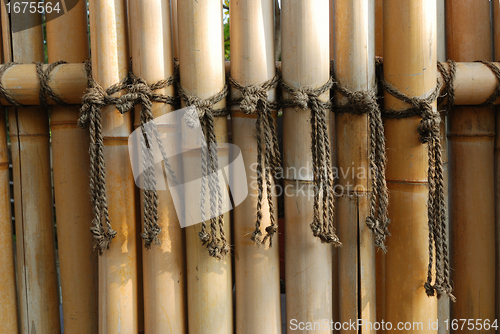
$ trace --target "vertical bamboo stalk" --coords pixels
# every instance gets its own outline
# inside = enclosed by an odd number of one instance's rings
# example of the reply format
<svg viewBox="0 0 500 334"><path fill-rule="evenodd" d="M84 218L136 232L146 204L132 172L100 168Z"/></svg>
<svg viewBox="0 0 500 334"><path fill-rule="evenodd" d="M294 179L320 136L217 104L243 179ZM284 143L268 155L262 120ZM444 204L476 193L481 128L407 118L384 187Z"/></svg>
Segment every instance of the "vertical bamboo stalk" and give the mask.
<svg viewBox="0 0 500 334"><path fill-rule="evenodd" d="M179 39L178 18L178 0L170 0L171 8L171 16L172 34L173 54L174 58L178 59L179 57Z"/></svg>
<svg viewBox="0 0 500 334"><path fill-rule="evenodd" d="M22 333L60 333L60 328L56 264L55 263L54 230L52 213L53 207L50 174L48 111L38 107L27 107L9 111L9 119L14 178L14 185L17 249L21 329ZM19 13L11 16L13 26L24 26L34 24L34 27L12 33L13 61L27 63L44 60L43 49L42 21L40 14Z"/></svg>
<svg viewBox="0 0 500 334"><path fill-rule="evenodd" d="M447 209L445 218L446 220L446 226L447 236L450 232L449 225L449 181L448 139L446 134L447 130L446 112L441 112L442 121L441 124L441 139L443 163L444 185L446 209ZM446 37L445 14L445 0L437 0L437 62L446 62ZM439 325L438 334L445 334L450 332L449 328L444 321L450 318L450 298L438 298L438 313ZM449 239L445 241L450 248Z"/></svg>
<svg viewBox="0 0 500 334"><path fill-rule="evenodd" d="M179 42L180 75L182 87L187 94L196 96L202 99L208 98L220 92L225 84L225 75L222 25L222 3L218 0L188 0L178 2L178 16ZM190 333L233 333L232 285L231 280L231 259L229 253L223 260L218 261L210 256L201 242L198 234L201 230L201 224L186 227L188 309L189 329ZM220 147L228 142L227 133L227 117L216 117L215 122L215 133ZM184 161L185 171L189 168L201 168L199 163L200 155L193 155L193 161ZM219 165L227 165L227 149L221 147L218 151ZM224 227L226 238L230 237L230 225L229 214L225 213L224 218ZM214 106L214 109L225 107L225 98ZM186 203L186 213L191 203ZM223 200L228 201L228 197Z"/></svg>
<svg viewBox="0 0 500 334"><path fill-rule="evenodd" d="M426 145L421 144L417 129L421 117L412 117L398 120L385 120L388 168L386 174L390 195L389 216L391 220L390 229L392 236L388 238L388 248L385 277L386 296L385 319L393 324L410 321L421 322L426 326L437 319L437 300L426 295L424 288L424 281L427 273L428 243L427 196L428 198L427 179L428 158ZM387 81L409 96L427 96L435 89L437 72L436 67L436 0L415 0L402 2L398 0L385 0L383 5L384 15L384 76ZM406 109L408 105L385 93L385 108ZM428 333L438 332L425 327ZM412 332L420 332L415 327Z"/></svg>
<svg viewBox="0 0 500 334"><path fill-rule="evenodd" d="M1 107L0 110L0 269L0 282L2 282L0 289L0 322L4 331L8 333L16 333L18 329L17 301L13 235L11 206L10 199L9 156L7 146L7 133L5 107ZM0 34L0 56L2 64L8 62L11 58L10 49L4 51L4 48L11 43L3 43L6 36L10 41L10 36L6 35ZM2 17L2 33L5 29L9 22ZM4 8L4 2L0 6Z"/></svg>
<svg viewBox="0 0 500 334"><path fill-rule="evenodd" d="M106 167L107 197L111 222L117 233L110 246L99 259L99 332L108 334L119 333L138 333L138 323L137 254L134 187L134 181L130 165L127 141L132 129L132 117L131 113L121 115L114 107L110 106L102 110L103 117L104 154ZM96 0L90 2L90 28L93 72L95 80L103 87L107 87L119 81L127 75L129 62L128 51L126 0Z"/></svg>
<svg viewBox="0 0 500 334"><path fill-rule="evenodd" d="M385 253L381 251L376 251L376 308L377 320L380 324L385 318L385 300L386 296L385 287ZM383 57L383 45L384 33L383 4L383 0L375 0L375 57ZM385 334L385 330L379 330L381 334Z"/></svg>
<svg viewBox="0 0 500 334"><path fill-rule="evenodd" d="M340 311L339 284L339 249L336 247L332 247L332 311L333 315L331 319L335 322L339 322ZM329 26L330 36L330 58L331 64L335 57L334 47L335 48L335 11L334 1L329 1L330 15L330 22ZM335 113L330 113L330 143L332 151L332 166L337 166L336 132L336 117ZM338 228L338 222L335 218L335 228ZM337 199L334 196L335 204Z"/></svg>
<svg viewBox="0 0 500 334"><path fill-rule="evenodd" d="M369 131L368 115L356 115L346 113L336 115L336 136L343 139L337 141L337 165L340 172L338 182L343 196L337 197L337 213L339 237L343 243L343 247L339 249L339 271L340 323L359 318L372 323L376 321L375 247L373 234L366 224L366 219L369 214L371 185L369 178ZM353 91L366 91L375 89L375 0L362 0L350 1L336 0L335 5L335 70L336 80L343 86ZM338 99L340 104L347 103L347 98L339 94ZM341 331L345 333L358 332L351 329ZM363 332L371 332L369 328L363 328Z"/></svg>
<svg viewBox="0 0 500 334"><path fill-rule="evenodd" d="M55 201L57 209L56 214L63 309L65 331L69 333L97 333L98 324L97 273L97 255L92 248L92 235L89 228L89 223L92 219L92 210L89 195L89 141L88 132L77 127L79 111L78 106L70 107L52 106L51 111L51 125ZM49 63L63 59L68 62L75 63L84 61L89 58L88 35L87 6L85 1L80 1L72 10L56 19L52 17L57 12L47 13L47 46Z"/></svg>
<svg viewBox="0 0 500 334"><path fill-rule="evenodd" d="M234 209L235 247L236 311L236 333L241 334L245 333L252 334L263 333L276 334L281 333L279 266L279 245L277 234L273 239L273 247L257 247L250 237L255 228L258 189L256 169L257 163L257 144L255 136L256 115L246 115L236 106L232 110L233 143L240 147L245 162L247 179L250 193L244 202ZM231 3L230 24L232 40L231 47L231 76L243 86L260 84L273 78L275 74L274 49L274 0L243 0ZM264 198L263 217L261 229L264 236L265 228L270 225L269 207L266 198L273 195L266 192ZM276 92L274 88L269 94L269 100L274 100ZM234 89L232 94L234 98L241 96L240 92ZM273 196L274 207L277 208L277 199ZM277 220L277 210L273 213Z"/></svg>
<svg viewBox="0 0 500 334"><path fill-rule="evenodd" d="M479 108L461 106L453 109L449 115L449 128L448 132L450 155L450 197L451 253L452 280L455 288L454 294L458 301L451 306L451 319L490 319L492 322L495 316L495 253L494 168L494 153L495 117L493 107ZM447 57L457 61L491 60L491 34L489 1L479 1L467 0L458 2L454 1L446 1Z"/></svg>
<svg viewBox="0 0 500 334"><path fill-rule="evenodd" d="M144 299L145 333L177 333L181 334L186 332L185 301L185 253L183 237L171 195L169 190L158 191L158 207L159 217L158 224L162 230L158 237L161 245L152 245L150 250L143 250ZM170 9L168 1L138 0L129 0L129 8L131 27L131 51L134 73L150 84L169 77L173 75L174 69L172 49L172 32L170 18ZM172 106L165 104L154 104L152 111L155 118L174 110ZM170 86L156 92L172 96L174 95L174 87ZM135 117L135 127L140 127L140 107L137 107Z"/></svg>
<svg viewBox="0 0 500 334"><path fill-rule="evenodd" d="M312 197L308 197L313 176L311 152L310 109L302 109L297 107L284 109L284 142L285 198L285 212L286 294L287 332L291 331L292 319L299 322L310 321L319 321L332 318L332 246L328 244L321 244L320 240L313 236L310 226L313 216L313 206ZM307 85L314 88L320 87L328 81L330 73L329 36L329 0L309 1L290 0L282 2L282 59L283 81L296 88ZM323 328L315 333L330 333L331 330ZM329 91L320 97L326 101L329 97Z"/></svg>
<svg viewBox="0 0 500 334"><path fill-rule="evenodd" d="M496 106L495 121L496 126L495 131L496 133L495 138L494 154L495 172L494 180L495 184L495 217L496 231L495 254L499 254L500 254L500 116L498 113L500 109ZM500 1L493 1L493 8L494 40L494 60L500 59ZM496 286L495 284L496 293L495 297L496 303L496 319L500 319L500 257L497 255L496 260Z"/></svg>

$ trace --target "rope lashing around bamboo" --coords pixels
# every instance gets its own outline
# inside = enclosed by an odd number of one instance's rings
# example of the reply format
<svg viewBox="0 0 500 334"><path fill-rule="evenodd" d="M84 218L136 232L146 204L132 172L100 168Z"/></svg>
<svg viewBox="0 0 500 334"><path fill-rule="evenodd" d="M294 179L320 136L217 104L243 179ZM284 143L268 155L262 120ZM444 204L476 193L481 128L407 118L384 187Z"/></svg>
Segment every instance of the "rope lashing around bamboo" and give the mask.
<svg viewBox="0 0 500 334"><path fill-rule="evenodd" d="M272 115L272 111L279 109L279 103L268 101L268 91L278 86L280 79L280 75L277 70L275 77L261 84L255 85L244 86L237 82L230 76L227 77L230 84L241 92L242 97L230 102L239 106L242 112L248 115L253 114L257 114L256 129L257 153L257 169L258 197L256 211L256 218L255 229L250 238L258 245L265 244L269 239L269 247L272 247L273 236L278 230L272 194L272 189L271 176L276 182L276 174L281 163L276 125ZM261 224L263 217L262 211L264 190L264 178L266 184L267 200L270 213L270 224L266 229L266 234L262 240ZM265 145L264 155L262 151Z"/></svg>
<svg viewBox="0 0 500 334"><path fill-rule="evenodd" d="M334 90L340 93L348 99L348 103L341 105L334 103L331 108L337 113L347 113L361 115L366 114L368 115L370 130L370 151L369 155L370 169L372 176L372 190L369 215L366 219L366 223L375 235L375 245L385 252L387 251L385 244L386 237L390 235L388 228L390 221L387 215L388 199L388 191L385 177L386 159L385 139L384 128L379 105L377 101L377 89L362 91L352 91L335 81L333 87Z"/></svg>
<svg viewBox="0 0 500 334"><path fill-rule="evenodd" d="M401 92L382 78L379 78L387 92L398 99L413 106L404 110L384 110L384 118L399 119L417 116L423 117L417 130L420 136L421 143L428 144L429 165L428 170L428 186L429 190L428 207L429 249L429 260L427 276L427 280L424 287L428 296L432 296L437 293L438 298L446 294L454 301L450 279L449 255L447 243L445 217L444 174L443 170L442 149L440 139L440 125L441 119L439 113L432 108L432 103L437 100L442 85L439 81L433 92L427 98L410 97ZM434 284L432 284L432 271L434 265L435 273ZM436 259L434 261L434 247Z"/></svg>
<svg viewBox="0 0 500 334"><path fill-rule="evenodd" d="M85 128L89 127L90 137L90 146L89 151L91 164L90 165L90 190L94 216L91 227L91 231L94 238L94 248L101 254L108 248L111 241L116 235L117 232L112 228L109 216L106 193L105 167L104 158L104 142L102 134L102 129L101 112L104 107L118 104L118 98L111 96L126 88L129 78L125 78L121 81L111 86L105 90L93 79L91 65L90 61L86 61L85 65L88 81L88 86L87 91L82 98L82 105L78 122L79 128Z"/></svg>
<svg viewBox="0 0 500 334"><path fill-rule="evenodd" d="M196 96L187 94L179 82L176 88L181 99L185 102L186 106L193 106L196 108L202 129L205 137L206 145L202 145L201 150L202 178L201 182L200 199L202 227L199 236L203 244L207 248L209 255L219 260L223 259L230 249L223 227L224 225L224 219L222 209L222 202L223 198L222 193L221 186L217 177L219 168L217 150L217 142L214 125L215 117L225 117L229 114L227 108L219 109L214 109L214 105L223 100L228 95L228 87L226 84L220 92L207 99L202 99ZM207 187L207 182L210 198L210 230L208 230L206 223L205 206ZM186 118L187 126L194 126L194 124L190 124Z"/></svg>
<svg viewBox="0 0 500 334"><path fill-rule="evenodd" d="M330 90L334 83L331 76L327 83L316 89L309 86L305 86L298 89L288 85L283 79L281 83L283 90L289 94L290 98L282 101L282 107L297 107L311 110L311 146L314 176L314 193L313 220L310 225L314 236L319 238L323 243L332 243L338 246L342 245L337 235L334 225L334 191L333 187L334 179L332 169L332 163L327 122L327 112L331 106L331 101L324 102L320 99L320 95Z"/></svg>
<svg viewBox="0 0 500 334"><path fill-rule="evenodd" d="M63 106L70 106L53 92L52 88L49 85L51 72L58 66L63 64L67 64L67 62L61 60L53 63L51 63L44 71L43 66L44 64L41 62L35 62L37 73L39 78L40 86L40 95L39 93L40 104L46 108L50 108L47 102L47 97L49 97L57 104Z"/></svg>
<svg viewBox="0 0 500 334"><path fill-rule="evenodd" d="M19 107L23 106L23 105L17 102L12 96L5 88L3 84L3 80L1 80L6 71L11 67L15 65L19 65L21 63L13 62L10 62L0 65L0 97L2 97L14 106Z"/></svg>
<svg viewBox="0 0 500 334"><path fill-rule="evenodd" d="M175 174L170 164L162 142L159 137L155 122L153 122L154 116L152 110L153 102L175 105L176 101L174 97L156 93L154 91L173 85L177 77L177 66L175 73L167 79L161 80L150 85L143 79L138 77L130 70L128 77L130 82L127 86L127 93L121 96L116 107L122 114L129 111L136 105L141 104L140 121L141 129L144 139L141 143L141 153L143 158L144 178L144 190L143 197L144 219L143 233L141 235L145 242L145 247L149 249L153 243L159 246L160 242L158 236L161 230L158 224L158 193L157 195L153 153L150 146L155 139L162 155L164 165L174 183L178 184ZM152 133L145 129L146 123L152 129Z"/></svg>

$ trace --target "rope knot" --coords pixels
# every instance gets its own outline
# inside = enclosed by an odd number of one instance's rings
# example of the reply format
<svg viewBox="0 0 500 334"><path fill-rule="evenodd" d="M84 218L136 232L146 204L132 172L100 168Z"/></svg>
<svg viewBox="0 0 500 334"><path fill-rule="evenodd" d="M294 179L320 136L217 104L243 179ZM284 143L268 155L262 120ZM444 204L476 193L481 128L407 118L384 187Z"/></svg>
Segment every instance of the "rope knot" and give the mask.
<svg viewBox="0 0 500 334"><path fill-rule="evenodd" d="M316 99L318 99L318 95L316 91L316 90L309 86L305 86L298 89L292 90L291 94L296 105L303 109L307 109L311 100Z"/></svg>
<svg viewBox="0 0 500 334"><path fill-rule="evenodd" d="M423 115L423 117L417 129L422 143L427 143L436 138L439 134L441 119L439 113L436 112L432 112L432 108L430 114Z"/></svg>
<svg viewBox="0 0 500 334"><path fill-rule="evenodd" d="M249 85L251 86L242 87L240 90L242 95L242 99L240 103L240 107L242 111L246 114L253 114L257 112L258 104L267 101L267 92L265 88L259 85Z"/></svg>
<svg viewBox="0 0 500 334"><path fill-rule="evenodd" d="M91 113L96 110L100 110L101 108L105 107L107 103L106 98L106 93L104 89L99 85L97 84L93 87L89 87L85 93L82 98L82 105L80 109L80 115L78 121L78 126L81 128L86 128L89 126Z"/></svg>

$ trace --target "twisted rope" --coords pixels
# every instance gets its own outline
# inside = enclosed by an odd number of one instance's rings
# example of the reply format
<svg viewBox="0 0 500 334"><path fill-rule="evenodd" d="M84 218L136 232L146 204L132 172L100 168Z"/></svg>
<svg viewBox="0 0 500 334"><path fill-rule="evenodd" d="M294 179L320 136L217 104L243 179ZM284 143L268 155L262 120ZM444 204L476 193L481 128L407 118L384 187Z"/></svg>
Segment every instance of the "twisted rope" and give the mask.
<svg viewBox="0 0 500 334"><path fill-rule="evenodd" d="M259 85L254 85L244 86L237 82L230 76L228 76L229 83L240 91L243 96L239 99L231 101L232 104L238 104L242 112L246 114L257 114L256 130L257 150L257 162L258 166L257 171L258 194L255 229L250 239L258 245L265 244L269 239L269 247L272 247L272 239L278 228L275 213L274 205L272 195L272 189L271 176L276 182L276 173L281 164L276 126L271 111L280 108L278 103L269 101L267 91L271 89L276 88L280 80L280 74L276 71L276 75L271 79ZM266 229L266 234L262 240L261 224L263 217L262 211L264 188L264 178L266 184L267 198L270 214L270 224ZM263 157L263 134L264 136L265 156Z"/></svg>
<svg viewBox="0 0 500 334"><path fill-rule="evenodd" d="M331 167L331 158L329 136L327 122L327 111L331 106L331 102L322 102L319 96L331 89L334 83L331 77L326 84L316 89L309 86L305 86L297 89L289 85L283 81L281 83L283 90L289 94L291 98L282 101L282 107L298 107L304 109L311 109L311 145L314 173L314 180L315 188L314 193L313 220L310 226L314 236L320 238L321 241L327 243L333 243L337 246L341 245L334 226L334 218L333 175ZM322 210L322 216L319 215Z"/></svg>
<svg viewBox="0 0 500 334"><path fill-rule="evenodd" d="M432 108L432 104L438 97L442 84L438 81L436 88L427 98L410 97L401 92L382 78L380 78L385 90L390 94L400 100L413 106L405 110L398 111L394 110L386 110L384 114L386 118L398 119L415 116L420 116L422 119L417 130L420 136L420 140L423 144L428 143L428 157L429 161L428 174L428 185L429 189L428 206L429 250L429 260L427 276L427 280L424 287L428 296L433 296L436 292L439 299L442 295L448 295L452 301L456 300L452 293L452 288L449 279L449 257L446 240L444 182L444 177L442 155L442 149L440 141L440 125L441 119L439 113ZM434 284L432 284L432 269L435 265L435 277ZM435 250L436 259L433 258L434 246Z"/></svg>
<svg viewBox="0 0 500 334"><path fill-rule="evenodd" d="M214 109L214 105L225 98L228 93L228 87L227 85L217 94L207 99L201 99L196 96L187 94L179 83L177 86L180 98L185 102L186 106L194 106L197 110L201 125L205 136L206 144L201 146L202 174L200 201L201 211L202 227L199 236L203 244L207 248L209 255L219 260L223 259L230 249L223 229L224 223L224 219L222 209L222 192L217 175L219 170L217 151L217 141L214 128L215 117L222 117L227 116L228 112L226 108L220 109ZM210 197L210 232L206 224L205 207L205 198L207 190L207 177ZM186 120L189 126L189 121Z"/></svg>
<svg viewBox="0 0 500 334"><path fill-rule="evenodd" d="M371 230L375 233L375 245L386 252L385 239L390 235L388 228L390 221L387 215L388 199L388 191L385 176L386 161L385 140L384 128L379 105L377 101L377 88L367 91L351 91L336 81L333 88L347 98L348 102L342 106L337 104L333 108L336 113L346 113L362 115L368 114L370 130L370 151L369 156L370 168L372 175L372 190L369 215L366 219L366 223Z"/></svg>
<svg viewBox="0 0 500 334"><path fill-rule="evenodd" d="M161 89L174 84L176 78L177 68L173 75L167 79L161 80L149 85L144 79L137 77L131 70L128 75L129 81L127 88L127 93L121 96L118 100L117 108L122 114L130 110L136 105L141 105L140 122L141 130L145 140L141 142L141 151L143 159L144 177L144 188L143 197L144 219L143 233L141 235L145 242L146 248L150 249L153 243L159 245L160 243L158 236L161 231L158 221L158 196L156 188L155 170L154 163L153 154L151 146L154 139L159 147L163 158L163 162L165 167L175 182L177 181L173 170L169 163L163 144L159 137L155 122L152 122L154 118L152 110L153 102L175 105L176 101L174 97L155 93L156 90ZM152 131L146 131L145 127L146 123L150 127Z"/></svg>
<svg viewBox="0 0 500 334"><path fill-rule="evenodd" d="M101 110L105 107L111 105L116 105L120 100L112 95L126 88L128 81L128 77L104 90L93 78L91 65L90 61L85 61L85 67L88 83L88 87L86 92L82 98L82 103L78 125L81 129L89 127L90 137L90 146L89 151L91 164L90 167L90 190L94 216L92 223L91 229L94 239L94 248L101 254L108 248L111 241L116 235L117 232L111 226L107 203L106 190L104 153L104 146L102 132Z"/></svg>
<svg viewBox="0 0 500 334"><path fill-rule="evenodd" d="M39 95L40 103L43 107L48 108L49 106L47 102L47 97L50 97L56 104L64 106L70 106L65 102L58 96L57 96L49 85L51 72L58 66L63 64L67 64L67 62L61 60L50 64L48 66L44 71L43 66L44 64L41 62L35 62L37 73L39 78L40 86L40 91Z"/></svg>
<svg viewBox="0 0 500 334"><path fill-rule="evenodd" d="M22 104L17 102L12 96L5 88L3 84L3 79L2 81L3 76L7 70L11 67L15 65L19 65L21 63L13 62L9 62L4 64L0 65L0 97L2 97L6 100L12 105L16 107L20 107L24 106Z"/></svg>

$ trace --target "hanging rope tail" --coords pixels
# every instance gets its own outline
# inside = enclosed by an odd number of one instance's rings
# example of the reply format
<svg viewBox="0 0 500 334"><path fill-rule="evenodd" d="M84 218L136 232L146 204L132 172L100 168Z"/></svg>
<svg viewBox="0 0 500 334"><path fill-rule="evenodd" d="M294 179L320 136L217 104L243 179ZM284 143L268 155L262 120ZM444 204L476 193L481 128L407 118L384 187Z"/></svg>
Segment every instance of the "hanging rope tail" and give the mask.
<svg viewBox="0 0 500 334"><path fill-rule="evenodd" d="M276 110L280 107L278 103L269 101L267 91L277 87L280 79L279 71L276 75L271 79L259 85L254 85L244 86L235 81L232 77L228 76L228 80L230 84L241 92L242 98L230 102L233 104L238 104L242 112L248 115L253 114L257 114L256 129L257 153L257 172L258 194L255 229L251 238L257 245L265 244L269 239L269 247L272 247L273 236L277 231L277 224L272 194L272 190L273 186L271 178L275 178L277 168L281 165L275 121L272 115L272 110ZM270 215L270 225L265 229L266 235L262 239L261 225L263 217L262 209L264 200L264 178L266 187L267 199ZM263 147L266 149L263 154Z"/></svg>
<svg viewBox="0 0 500 334"><path fill-rule="evenodd" d="M307 86L297 89L282 81L281 85L284 91L290 95L290 98L282 101L282 107L298 107L304 109L311 109L311 146L314 176L314 193L313 220L310 226L314 236L319 238L322 242L335 244L337 247L342 245L336 233L334 225L334 204L332 163L330 145L327 121L327 112L331 107L330 101L324 102L320 99L320 96L331 89L334 83L331 76L327 83L317 89Z"/></svg>
<svg viewBox="0 0 500 334"><path fill-rule="evenodd" d="M161 229L158 223L158 196L156 188L155 170L152 147L152 143L156 142L160 149L163 159L164 166L174 182L177 182L174 171L168 162L168 159L157 129L152 109L154 102L175 105L176 101L173 97L155 93L155 91L173 85L175 80L175 73L167 79L156 82L150 85L143 79L138 77L133 73L129 71L129 83L127 87L127 93L121 96L118 100L116 107L122 114L129 111L136 105L141 105L140 120L141 129L144 139L141 143L141 152L143 161L144 177L144 188L143 197L144 219L143 233L141 235L145 242L145 248L150 249L153 243L159 246L160 242L158 238Z"/></svg>
<svg viewBox="0 0 500 334"><path fill-rule="evenodd" d="M360 115L367 114L370 128L370 150L369 157L370 169L372 180L372 190L369 215L366 219L366 224L375 234L375 245L385 252L387 251L385 243L386 239L390 234L388 230L389 221L387 212L388 202L388 191L385 177L386 159L385 136L380 107L377 101L377 88L367 91L352 91L335 81L333 88L347 98L347 103L343 105L336 103L333 107L336 113L347 113Z"/></svg>
<svg viewBox="0 0 500 334"><path fill-rule="evenodd" d="M88 81L88 87L86 92L82 98L82 103L78 125L81 129L89 127L90 137L90 189L94 217L92 223L91 229L94 239L94 248L101 254L108 248L111 241L116 235L117 232L112 228L109 216L106 193L105 167L104 158L104 144L102 130L101 112L104 107L117 104L118 98L112 96L112 95L126 88L127 78L105 90L93 79L90 61L86 61L85 65Z"/></svg>
<svg viewBox="0 0 500 334"><path fill-rule="evenodd" d="M432 104L438 97L442 84L438 81L436 88L427 98L410 97L397 90L397 89L382 78L380 78L386 91L390 94L398 99L411 105L412 107L402 111L390 110L386 110L384 116L388 118L399 119L414 116L418 116L423 117L417 130L420 136L420 139L423 144L427 143L428 147L429 166L428 169L428 185L429 189L428 206L429 248L429 262L428 267L427 280L424 287L428 296L433 296L436 292L438 297L445 295L449 296L451 300L456 300L452 293L452 289L449 278L449 256L447 246L445 215L444 178L442 155L442 149L440 139L440 125L441 119L439 113L433 110ZM435 277L434 284L432 284L432 273L433 265L435 268ZM435 250L435 260L433 255Z"/></svg>
<svg viewBox="0 0 500 334"><path fill-rule="evenodd" d="M221 186L217 177L219 168L218 163L217 146L217 142L215 134L215 117L223 117L227 116L228 112L226 108L220 109L214 109L214 105L225 98L228 93L228 87L227 85L218 93L208 99L201 99L193 95L188 95L179 83L177 89L180 97L186 104L186 106L194 106L197 110L200 123L204 133L206 144L201 146L201 159L202 175L200 195L200 200L202 228L198 235L202 241L203 245L207 247L209 255L219 260L223 259L230 249L224 230L224 219L222 209L222 201L223 199ZM210 199L210 230L208 231L206 221L205 210L207 187L207 182ZM189 121L185 120L190 126Z"/></svg>

